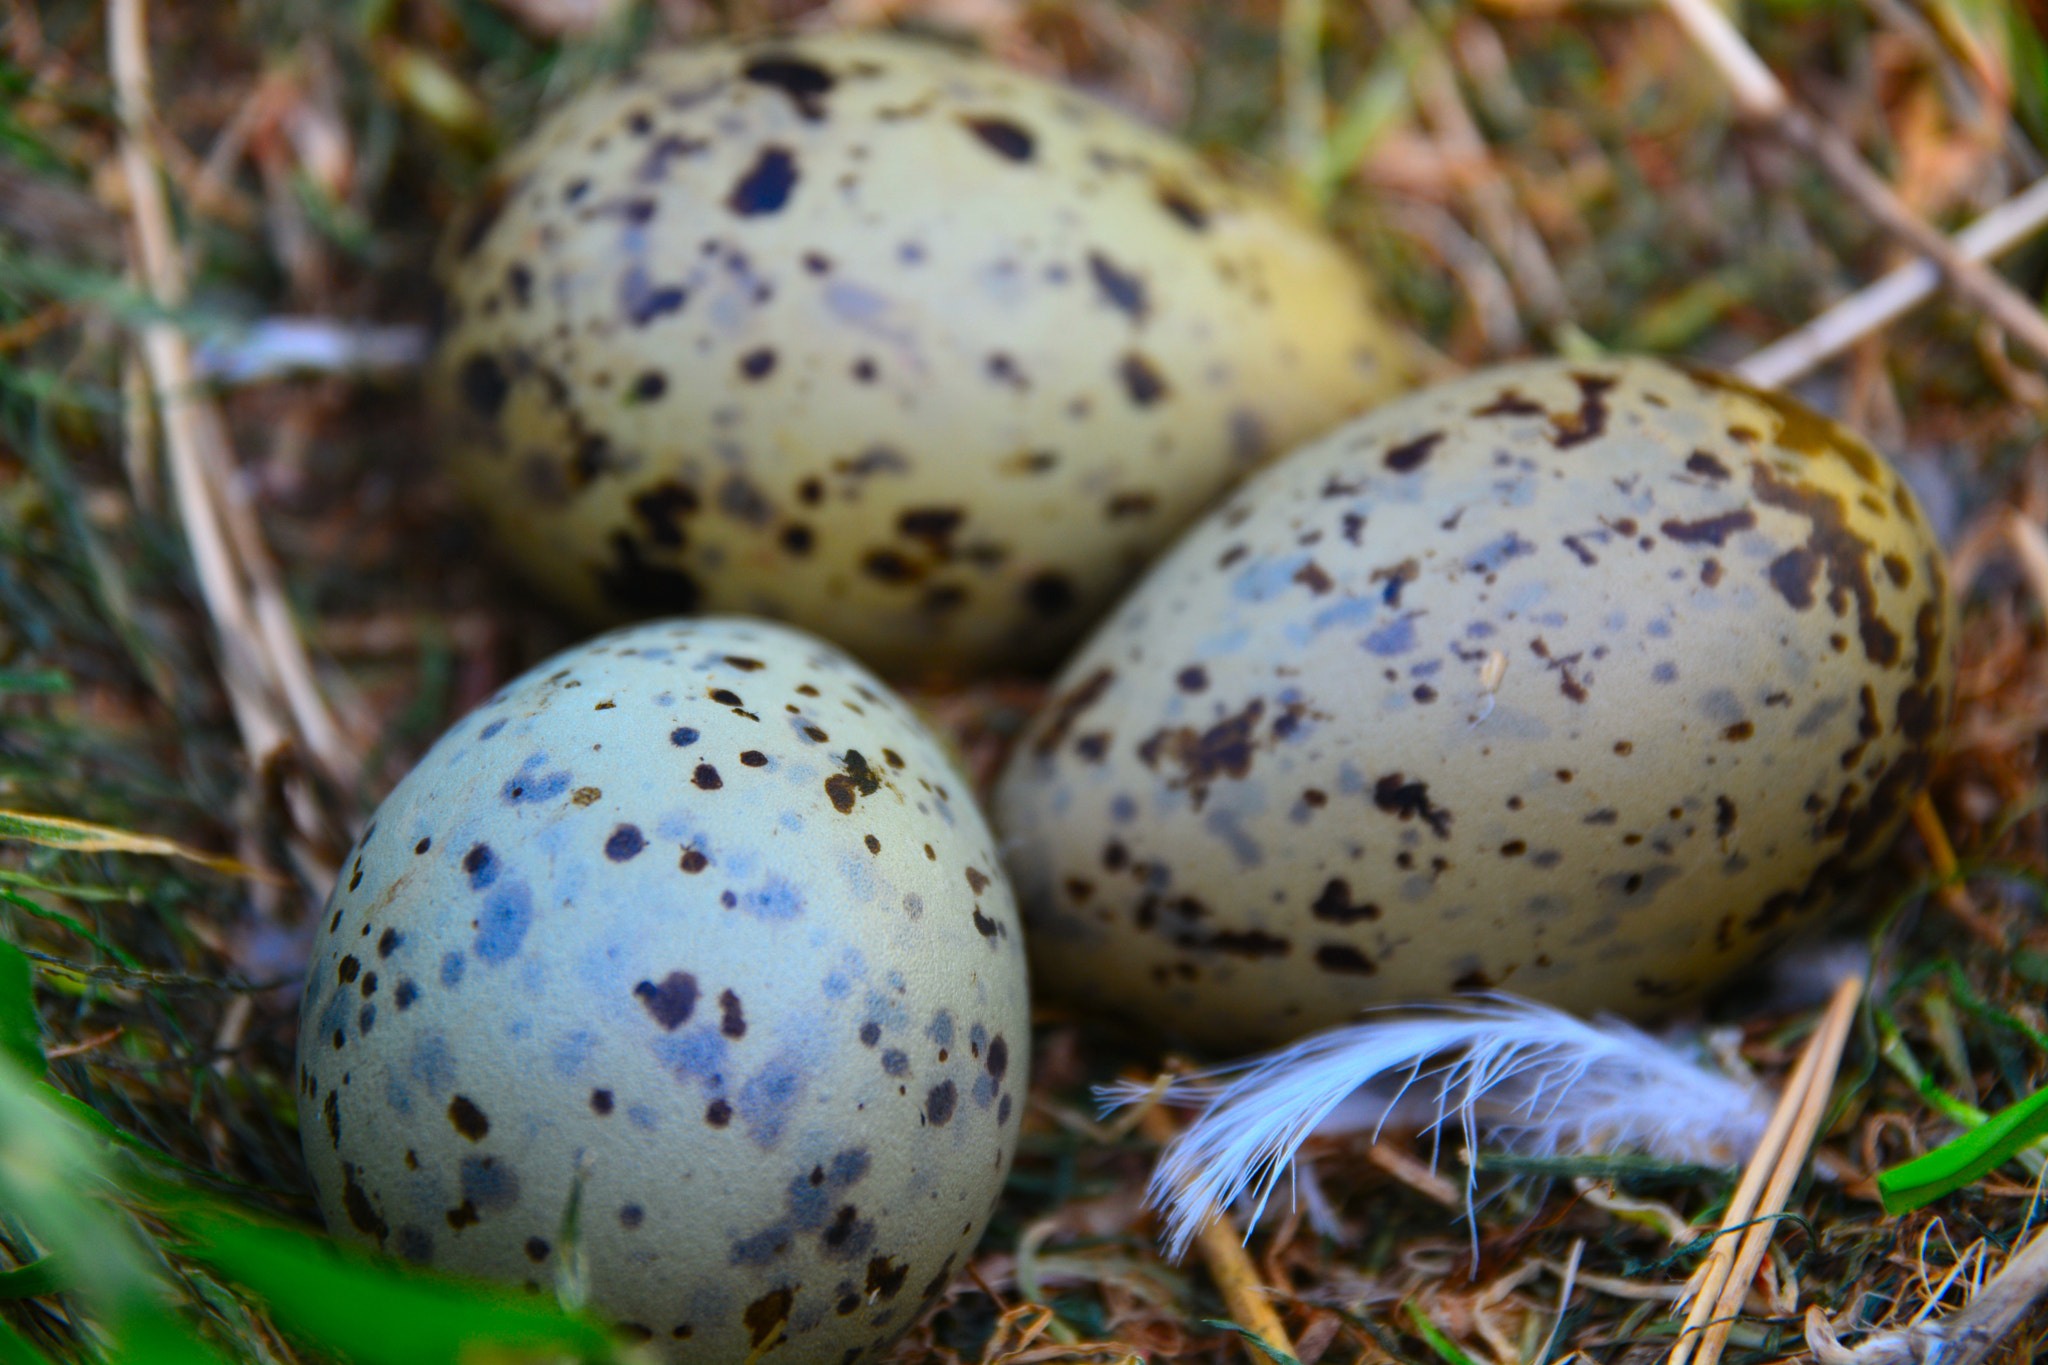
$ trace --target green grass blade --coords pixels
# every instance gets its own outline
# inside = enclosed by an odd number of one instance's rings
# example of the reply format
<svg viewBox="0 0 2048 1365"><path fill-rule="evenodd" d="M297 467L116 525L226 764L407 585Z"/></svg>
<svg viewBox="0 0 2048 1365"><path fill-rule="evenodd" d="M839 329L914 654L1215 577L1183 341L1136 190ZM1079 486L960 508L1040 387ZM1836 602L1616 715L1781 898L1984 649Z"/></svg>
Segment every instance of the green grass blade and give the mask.
<svg viewBox="0 0 2048 1365"><path fill-rule="evenodd" d="M0 1052L11 1058L32 1077L39 1079L47 1073L47 1064L42 1050L39 1018L33 1000L31 966L26 956L11 943L0 942Z"/></svg>
<svg viewBox="0 0 2048 1365"><path fill-rule="evenodd" d="M225 1358L201 1342L190 1327L173 1312L163 1307L153 1305L123 1323L118 1333L118 1345L109 1356L123 1365L226 1365Z"/></svg>
<svg viewBox="0 0 2048 1365"><path fill-rule="evenodd" d="M67 674L57 670L46 669L28 671L0 670L0 694L35 695L67 695L73 690L71 680Z"/></svg>
<svg viewBox="0 0 2048 1365"><path fill-rule="evenodd" d="M57 882L35 877L23 872L0 868L0 885L41 892L86 902L112 902L140 904L147 898L147 891L139 885L93 886L75 882Z"/></svg>
<svg viewBox="0 0 2048 1365"><path fill-rule="evenodd" d="M73 916L48 908L6 889L0 884L0 902L32 917L61 925L80 938L131 970L141 967L135 958ZM4 988L0 988L0 994L4 994Z"/></svg>
<svg viewBox="0 0 2048 1365"><path fill-rule="evenodd" d="M1411 1299L1404 1304L1415 1331L1448 1365L1475 1365L1470 1357L1424 1314L1416 1302Z"/></svg>
<svg viewBox="0 0 2048 1365"><path fill-rule="evenodd" d="M31 1263L0 1274L0 1299L13 1299L34 1297L61 1292L66 1284L53 1257L44 1255ZM0 1354L0 1362L5 1360L4 1354Z"/></svg>
<svg viewBox="0 0 2048 1365"><path fill-rule="evenodd" d="M104 1200L112 1189L100 1160L99 1146L54 1103L58 1093L24 1073L10 1058L0 1057L0 1203L46 1251L47 1268L75 1305L113 1343L108 1356L124 1365L216 1365L221 1358L200 1342L191 1329L168 1305L172 1297L156 1256L138 1241L133 1223L110 1212Z"/></svg>
<svg viewBox="0 0 2048 1365"><path fill-rule="evenodd" d="M1281 1350L1253 1331L1227 1319L1202 1319L1202 1325L1228 1331L1239 1336L1274 1365L1301 1365L1294 1355Z"/></svg>
<svg viewBox="0 0 2048 1365"><path fill-rule="evenodd" d="M1980 1126L1914 1160L1878 1174L1877 1181L1884 1209L1892 1215L1915 1209L1967 1185L2014 1156L2027 1145L2048 1134L2048 1089L2043 1089L1991 1117Z"/></svg>
<svg viewBox="0 0 2048 1365"><path fill-rule="evenodd" d="M194 849L173 840L92 823L29 812L0 810L0 838L19 839L49 847L82 852L121 851L182 858L234 876L259 876L235 859Z"/></svg>
<svg viewBox="0 0 2048 1365"><path fill-rule="evenodd" d="M14 1330L4 1319L0 1319L0 1365L51 1365L49 1358L35 1348L29 1341Z"/></svg>
<svg viewBox="0 0 2048 1365"><path fill-rule="evenodd" d="M561 1357L608 1358L615 1354L607 1329L591 1318L568 1315L549 1303L493 1287L454 1281L414 1267L376 1261L311 1233L257 1222L211 1207L188 1207L165 1216L191 1243L180 1251L257 1294L281 1327L359 1365L443 1365L458 1361L505 1361Z"/></svg>

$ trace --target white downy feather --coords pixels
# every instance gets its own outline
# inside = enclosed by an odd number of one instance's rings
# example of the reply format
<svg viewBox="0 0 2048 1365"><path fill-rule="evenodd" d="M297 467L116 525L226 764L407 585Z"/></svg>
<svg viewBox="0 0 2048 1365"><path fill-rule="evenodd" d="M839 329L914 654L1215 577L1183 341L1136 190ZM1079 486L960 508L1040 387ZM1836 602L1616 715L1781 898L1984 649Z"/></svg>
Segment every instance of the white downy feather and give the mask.
<svg viewBox="0 0 2048 1365"><path fill-rule="evenodd" d="M1201 1107L1199 1118L1170 1145L1154 1173L1148 1199L1167 1211L1166 1251L1177 1260L1209 1210L1252 1194L1255 1223L1304 1140L1314 1133L1377 1132L1399 1104L1423 1103L1424 1128L1439 1139L1451 1123L1474 1150L1482 1133L1495 1146L1532 1156L1639 1150L1676 1162L1734 1166L1748 1156L1769 1120L1770 1097L1753 1087L1703 1069L1674 1048L1616 1018L1586 1022L1549 1006L1497 994L1406 1010L1323 1032L1254 1060L1182 1078L1165 1091L1167 1101ZM1101 1092L1112 1108L1156 1095L1151 1086L1126 1082Z"/></svg>

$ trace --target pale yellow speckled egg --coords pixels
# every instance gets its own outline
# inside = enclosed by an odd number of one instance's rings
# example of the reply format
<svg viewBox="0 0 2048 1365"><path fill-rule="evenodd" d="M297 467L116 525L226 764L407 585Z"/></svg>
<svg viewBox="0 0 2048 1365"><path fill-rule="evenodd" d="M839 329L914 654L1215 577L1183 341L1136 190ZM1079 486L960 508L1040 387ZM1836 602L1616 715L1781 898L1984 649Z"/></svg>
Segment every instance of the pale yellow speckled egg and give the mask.
<svg viewBox="0 0 2048 1365"><path fill-rule="evenodd" d="M1363 1007L1493 986L1571 1007L1648 1015L1690 1000L1807 924L1882 850L1927 774L1953 699L1953 623L1939 544L1899 475L1862 440L1786 397L1650 359L1538 363L1493 370L1406 397L1295 453L1248 483L1180 541L1071 661L1002 776L993 810L1023 906L1036 986L1094 1009L1221 1048L1252 1048L1351 1018Z"/></svg>
<svg viewBox="0 0 2048 1365"><path fill-rule="evenodd" d="M840 35L697 47L652 55L561 109L506 160L443 252L448 318L431 381L450 463L509 558L533 581L594 620L705 610L767 614L816 630L897 677L1053 663L1169 540L1247 470L1395 390L1404 365L1354 263L1266 195L1227 182L1181 144L1087 97L1016 71L903 38Z"/></svg>

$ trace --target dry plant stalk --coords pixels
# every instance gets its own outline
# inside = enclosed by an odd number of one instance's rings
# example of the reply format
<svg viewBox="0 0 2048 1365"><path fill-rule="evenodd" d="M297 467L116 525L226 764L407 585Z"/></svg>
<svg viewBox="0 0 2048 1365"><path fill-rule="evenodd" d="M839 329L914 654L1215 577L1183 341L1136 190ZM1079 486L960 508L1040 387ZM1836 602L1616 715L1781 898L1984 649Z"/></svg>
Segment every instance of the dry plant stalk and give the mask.
<svg viewBox="0 0 2048 1365"><path fill-rule="evenodd" d="M2037 601L2044 611L2048 613L2048 533L2020 512L2016 510L2006 512L2003 527L2009 547Z"/></svg>
<svg viewBox="0 0 2048 1365"><path fill-rule="evenodd" d="M1269 1294L1225 1211L1218 1208L1204 1221L1195 1237L1206 1264L1235 1321L1276 1350L1294 1357L1297 1349L1272 1304ZM1145 1111L1139 1125L1146 1135L1164 1146L1175 1136L1172 1120L1163 1109L1155 1105ZM1266 1365L1262 1355L1247 1344L1247 1353L1256 1365Z"/></svg>
<svg viewBox="0 0 2048 1365"><path fill-rule="evenodd" d="M1987 1358L2048 1290L2048 1231L2036 1232L1974 1296L1965 1308L1943 1320L1916 1324L1906 1329L1876 1334L1853 1349L1843 1348L1819 1306L1809 1307L1805 1320L1805 1335L1818 1365L1911 1365L1938 1360L1944 1365L1975 1365Z"/></svg>
<svg viewBox="0 0 2048 1365"><path fill-rule="evenodd" d="M356 758L323 698L290 613L280 575L251 513L227 488L233 463L221 413L199 387L190 345L173 322L155 321L142 328L141 347L158 408L178 512L192 554L199 586L217 634L222 678L254 772L260 773L294 742L329 779L348 786L358 770ZM150 151L156 122L143 0L108 0L109 56L122 126L120 159L129 200L138 270L150 298L168 310L187 300L186 273L175 240L160 167ZM309 820L318 807L302 799L300 815Z"/></svg>
<svg viewBox="0 0 2048 1365"><path fill-rule="evenodd" d="M1957 877L1959 864L1939 815L1926 793L1922 792L1916 799L1910 811L1911 820L1925 847L1935 872L1943 881L1932 893L1947 913L1989 947L2002 951L2008 947L2007 931L1997 919L1976 905Z"/></svg>
<svg viewBox="0 0 2048 1365"><path fill-rule="evenodd" d="M1973 260L1911 210L1862 159L1845 134L1815 120L1802 110L1712 0L1663 0L1672 15L1721 73L1743 115L1771 126L1778 136L1812 157L1833 182L1883 228L1935 263L1951 286L2039 356L2048 361L2048 316L1978 260Z"/></svg>
<svg viewBox="0 0 2048 1365"><path fill-rule="evenodd" d="M1837 986L1820 1024L1787 1083L1776 1111L1739 1183L1710 1254L1689 1282L1690 1308L1666 1365L1685 1365L1697 1355L1698 1365L1716 1365L1749 1287L1769 1247L1775 1217L1785 1206L1819 1128L1865 982L1853 975Z"/></svg>
<svg viewBox="0 0 2048 1365"><path fill-rule="evenodd" d="M1917 259L1895 269L1735 366L1736 374L1762 387L1778 388L1802 376L1876 330L1892 322L1934 293L1942 281L1939 269L1927 259ZM1991 261L2048 225L2048 178L2044 178L1971 223L1953 238L1953 249L1960 258L1973 262Z"/></svg>
<svg viewBox="0 0 2048 1365"><path fill-rule="evenodd" d="M1375 1140L1365 1149L1365 1156L1368 1161L1412 1189L1444 1207L1462 1213L1469 1208L1465 1194L1430 1165L1393 1143Z"/></svg>

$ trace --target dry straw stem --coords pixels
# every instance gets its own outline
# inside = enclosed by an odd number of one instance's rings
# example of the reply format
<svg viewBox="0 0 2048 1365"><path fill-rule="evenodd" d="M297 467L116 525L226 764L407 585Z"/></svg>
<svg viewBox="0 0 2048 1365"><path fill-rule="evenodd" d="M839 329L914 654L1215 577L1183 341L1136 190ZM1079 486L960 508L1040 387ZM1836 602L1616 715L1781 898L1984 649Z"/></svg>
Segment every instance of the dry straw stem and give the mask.
<svg viewBox="0 0 2048 1365"><path fill-rule="evenodd" d="M233 462L220 410L199 390L190 345L172 322L156 321L142 328L142 350L158 406L178 511L190 546L202 596L217 630L223 681L253 769L260 772L295 740L332 781L352 785L357 763L322 696L289 611L280 577L249 511L229 490ZM120 148L140 273L151 298L168 310L184 304L188 289L175 241L160 168L150 152L155 119L143 0L109 0L107 17L111 66L123 131Z"/></svg>
<svg viewBox="0 0 2048 1365"><path fill-rule="evenodd" d="M1973 902L1958 876L1959 864L1944 826L1929 797L1922 791L1911 808L1911 820L1925 847L1936 874L1942 880L1933 893L1946 912L1987 946L2003 952L2009 946L2006 928L1994 917Z"/></svg>
<svg viewBox="0 0 2048 1365"><path fill-rule="evenodd" d="M1679 1337L1668 1358L1668 1365L1685 1365L1697 1355L1698 1365L1716 1365L1749 1287L1768 1250L1776 1215L1785 1207L1821 1122L1864 983L1853 975L1838 986L1820 1024L1787 1083L1778 1106L1734 1194L1710 1254L1689 1283L1690 1307ZM1739 1245L1734 1236L1743 1229Z"/></svg>
<svg viewBox="0 0 2048 1365"><path fill-rule="evenodd" d="M2004 529L2008 543L2034 596L2044 612L2048 612L2048 533L2017 510L2007 512L2004 521Z"/></svg>
<svg viewBox="0 0 2048 1365"><path fill-rule="evenodd" d="M1917 216L1862 160L1851 142L1836 129L1817 122L1799 107L1712 0L1664 0L1667 8L1722 74L1744 116L1769 124L1780 137L1815 159L1836 185L1883 227L1934 263L1954 288L2044 360L2048 360L2048 317L2024 296Z"/></svg>
<svg viewBox="0 0 2048 1365"><path fill-rule="evenodd" d="M1543 1343L1534 1358L1539 1362L1549 1360L1565 1321L1586 1244L1584 1238L1575 1238L1562 1273L1556 1311Z"/></svg>
<svg viewBox="0 0 2048 1365"><path fill-rule="evenodd" d="M1876 1334L1853 1349L1844 1348L1819 1307L1810 1307L1805 1318L1805 1337L1819 1365L1909 1365L1938 1360L1943 1365L1979 1365L2029 1313L2048 1287L2048 1231L2036 1232L1974 1296L1965 1308L1944 1320L1916 1324L1905 1330Z"/></svg>
<svg viewBox="0 0 2048 1365"><path fill-rule="evenodd" d="M1277 1351L1296 1356L1296 1347L1273 1306L1266 1288L1225 1211L1215 1208L1196 1234L1197 1244L1213 1279L1224 1298L1233 1320ZM1172 1119L1156 1104L1146 1109L1139 1125L1145 1134L1165 1147L1175 1135ZM1246 1352L1255 1365L1268 1365L1263 1354L1247 1343Z"/></svg>
<svg viewBox="0 0 2048 1365"><path fill-rule="evenodd" d="M1923 257L1899 267L1736 366L1737 375L1762 387L1777 388L1802 376L1876 330L1892 322L1931 295L1941 285L1941 271ZM1997 258L2048 224L2048 177L1974 221L1953 238L1953 251L1962 259L1977 263Z"/></svg>
<svg viewBox="0 0 2048 1365"><path fill-rule="evenodd" d="M1364 1152L1367 1160L1407 1186L1442 1206L1461 1213L1467 1210L1466 1194L1429 1165L1409 1152L1389 1142L1375 1141Z"/></svg>

